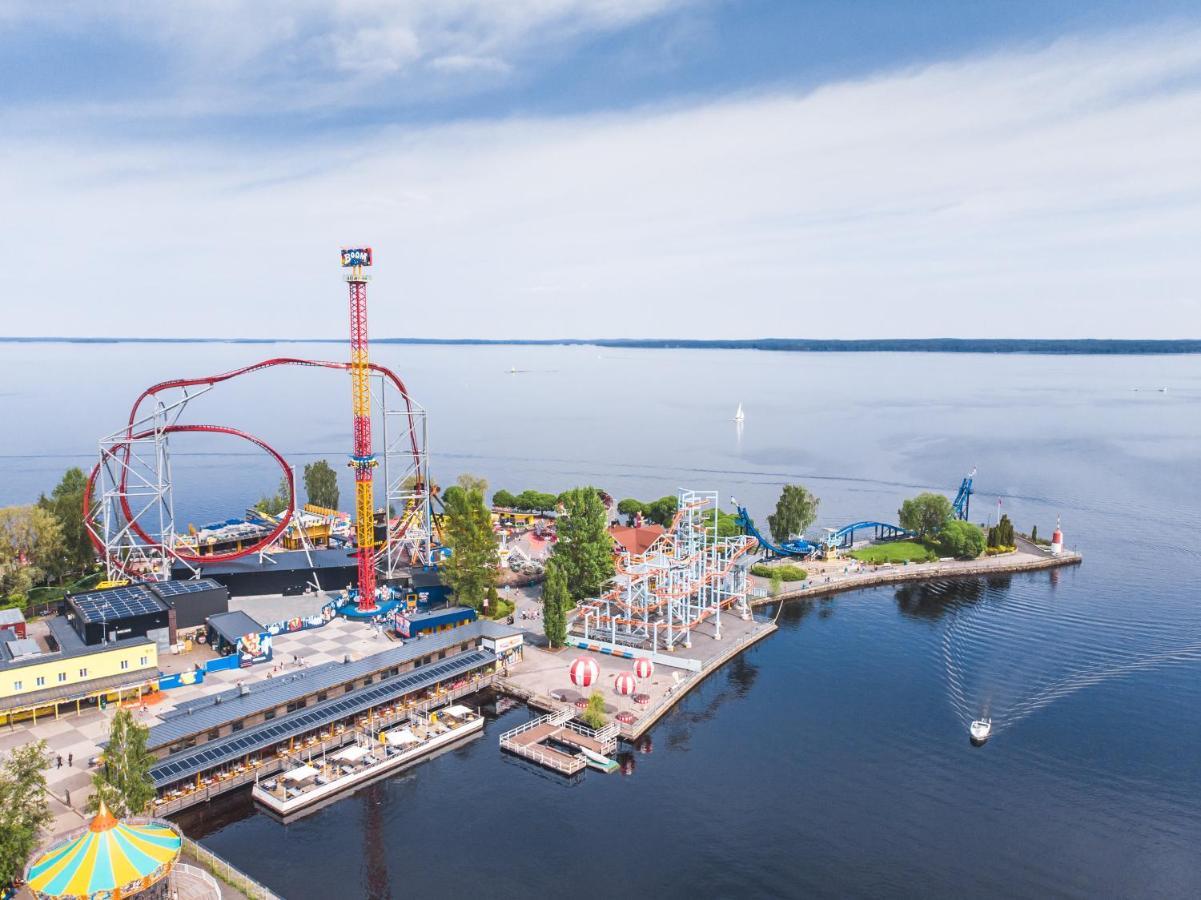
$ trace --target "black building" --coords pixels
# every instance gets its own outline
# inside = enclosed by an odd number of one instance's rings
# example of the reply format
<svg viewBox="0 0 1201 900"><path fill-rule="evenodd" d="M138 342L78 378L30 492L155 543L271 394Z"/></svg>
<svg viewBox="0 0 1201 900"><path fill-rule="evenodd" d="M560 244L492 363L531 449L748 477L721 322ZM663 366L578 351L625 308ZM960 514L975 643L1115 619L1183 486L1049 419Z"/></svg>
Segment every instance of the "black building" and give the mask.
<svg viewBox="0 0 1201 900"><path fill-rule="evenodd" d="M174 630L179 631L202 627L210 616L228 611L230 594L228 588L212 579L203 578L155 583L147 585L174 613Z"/></svg>
<svg viewBox="0 0 1201 900"><path fill-rule="evenodd" d="M142 636L149 636L159 640L165 635L168 642L173 642L172 612L168 605L145 584L134 584L125 586L75 594L67 598L66 612L73 628L85 644L93 645Z"/></svg>
<svg viewBox="0 0 1201 900"><path fill-rule="evenodd" d="M344 549L320 549L311 551L312 563L305 551L289 551L274 554L271 558L262 560L256 555L235 560L194 563L203 580L210 579L225 586L233 597L267 594L297 595L306 592L315 581L324 591L339 591L351 586L357 586L357 559ZM191 574L191 570L182 568L173 573L176 578L185 579Z"/></svg>

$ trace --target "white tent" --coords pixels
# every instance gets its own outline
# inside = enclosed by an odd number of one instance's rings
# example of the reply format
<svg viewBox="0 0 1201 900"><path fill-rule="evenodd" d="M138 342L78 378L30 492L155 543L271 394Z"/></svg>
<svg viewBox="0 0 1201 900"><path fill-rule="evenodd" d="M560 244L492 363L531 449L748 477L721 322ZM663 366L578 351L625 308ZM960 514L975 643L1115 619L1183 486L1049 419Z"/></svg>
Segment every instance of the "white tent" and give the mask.
<svg viewBox="0 0 1201 900"><path fill-rule="evenodd" d="M461 705L453 705L445 708L442 712L447 715L458 718L466 718L473 715L473 711L468 707Z"/></svg>
<svg viewBox="0 0 1201 900"><path fill-rule="evenodd" d="M337 760L343 760L351 762L357 761L367 755L369 751L365 748L359 745L351 745L334 755L333 758Z"/></svg>
<svg viewBox="0 0 1201 900"><path fill-rule="evenodd" d="M302 781L314 777L319 774L319 770L309 765L304 765L290 771L284 776L286 780L297 781Z"/></svg>
<svg viewBox="0 0 1201 900"><path fill-rule="evenodd" d="M386 732L386 738L388 743L393 746L400 746L420 743L420 739L408 728L404 728Z"/></svg>

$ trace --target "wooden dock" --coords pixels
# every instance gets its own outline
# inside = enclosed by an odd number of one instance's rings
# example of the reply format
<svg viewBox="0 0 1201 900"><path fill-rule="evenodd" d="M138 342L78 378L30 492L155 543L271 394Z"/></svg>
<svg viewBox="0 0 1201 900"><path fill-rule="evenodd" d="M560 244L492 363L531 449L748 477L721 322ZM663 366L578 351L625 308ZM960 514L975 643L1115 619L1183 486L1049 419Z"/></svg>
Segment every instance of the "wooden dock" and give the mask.
<svg viewBox="0 0 1201 900"><path fill-rule="evenodd" d="M555 743L563 746L587 749L595 753L607 756L615 751L617 746L618 728L612 724L601 730L595 731L572 721L576 711L569 707L538 717L502 734L498 740L502 749L566 775L575 775L587 766L587 759L582 752L570 753L549 745Z"/></svg>

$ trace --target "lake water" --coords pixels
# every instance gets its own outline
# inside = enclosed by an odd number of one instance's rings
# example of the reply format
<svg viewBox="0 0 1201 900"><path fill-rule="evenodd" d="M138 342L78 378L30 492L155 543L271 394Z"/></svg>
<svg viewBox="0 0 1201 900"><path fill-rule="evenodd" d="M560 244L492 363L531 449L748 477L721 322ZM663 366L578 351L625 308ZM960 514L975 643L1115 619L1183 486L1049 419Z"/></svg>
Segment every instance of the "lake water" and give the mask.
<svg viewBox="0 0 1201 900"><path fill-rule="evenodd" d="M780 631L708 679L628 753L626 776L594 774L571 786L501 756L495 736L527 716L518 708L491 722L485 737L284 828L258 813L243 795L212 806L185 819L206 844L286 896L580 895L1065 896L1201 896L1201 361L1196 356L1090 357L790 353L388 345L375 348L373 358L398 370L430 415L434 475L445 484L465 470L514 491L594 483L615 495L651 498L685 487L732 493L763 522L784 482L802 481L823 498L817 528L863 518L892 519L902 498L930 488L953 492L966 470L978 466L972 519L995 517L997 497L1019 529L1049 534L1060 515L1068 543L1086 554L1082 567L1008 578L863 591L783 609ZM93 459L98 436L120 427L139 389L162 378L222 371L269 356L343 357L338 345L8 345L3 350L9 381L0 391L0 503L26 502L52 486L64 467ZM330 371L265 372L200 398L187 420L233 425L263 436L298 465L323 455L339 463L350 444L348 379ZM173 443L178 518L199 523L237 514L279 480L268 461L228 439L182 436ZM997 732L984 748L969 747L965 722L987 708ZM730 419L740 401L747 413L741 434Z"/></svg>

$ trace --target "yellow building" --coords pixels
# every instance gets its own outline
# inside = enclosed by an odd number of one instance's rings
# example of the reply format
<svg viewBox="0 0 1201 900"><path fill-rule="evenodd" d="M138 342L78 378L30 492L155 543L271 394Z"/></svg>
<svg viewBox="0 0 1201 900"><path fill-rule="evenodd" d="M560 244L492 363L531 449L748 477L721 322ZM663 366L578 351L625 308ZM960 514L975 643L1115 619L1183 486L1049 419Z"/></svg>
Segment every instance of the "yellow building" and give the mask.
<svg viewBox="0 0 1201 900"><path fill-rule="evenodd" d="M136 637L101 645L65 647L53 652L40 651L38 644L32 640L8 642L0 652L0 725L25 718L58 717L64 707L75 712L104 700L114 702L139 696L156 688L159 674L156 643L147 637Z"/></svg>

